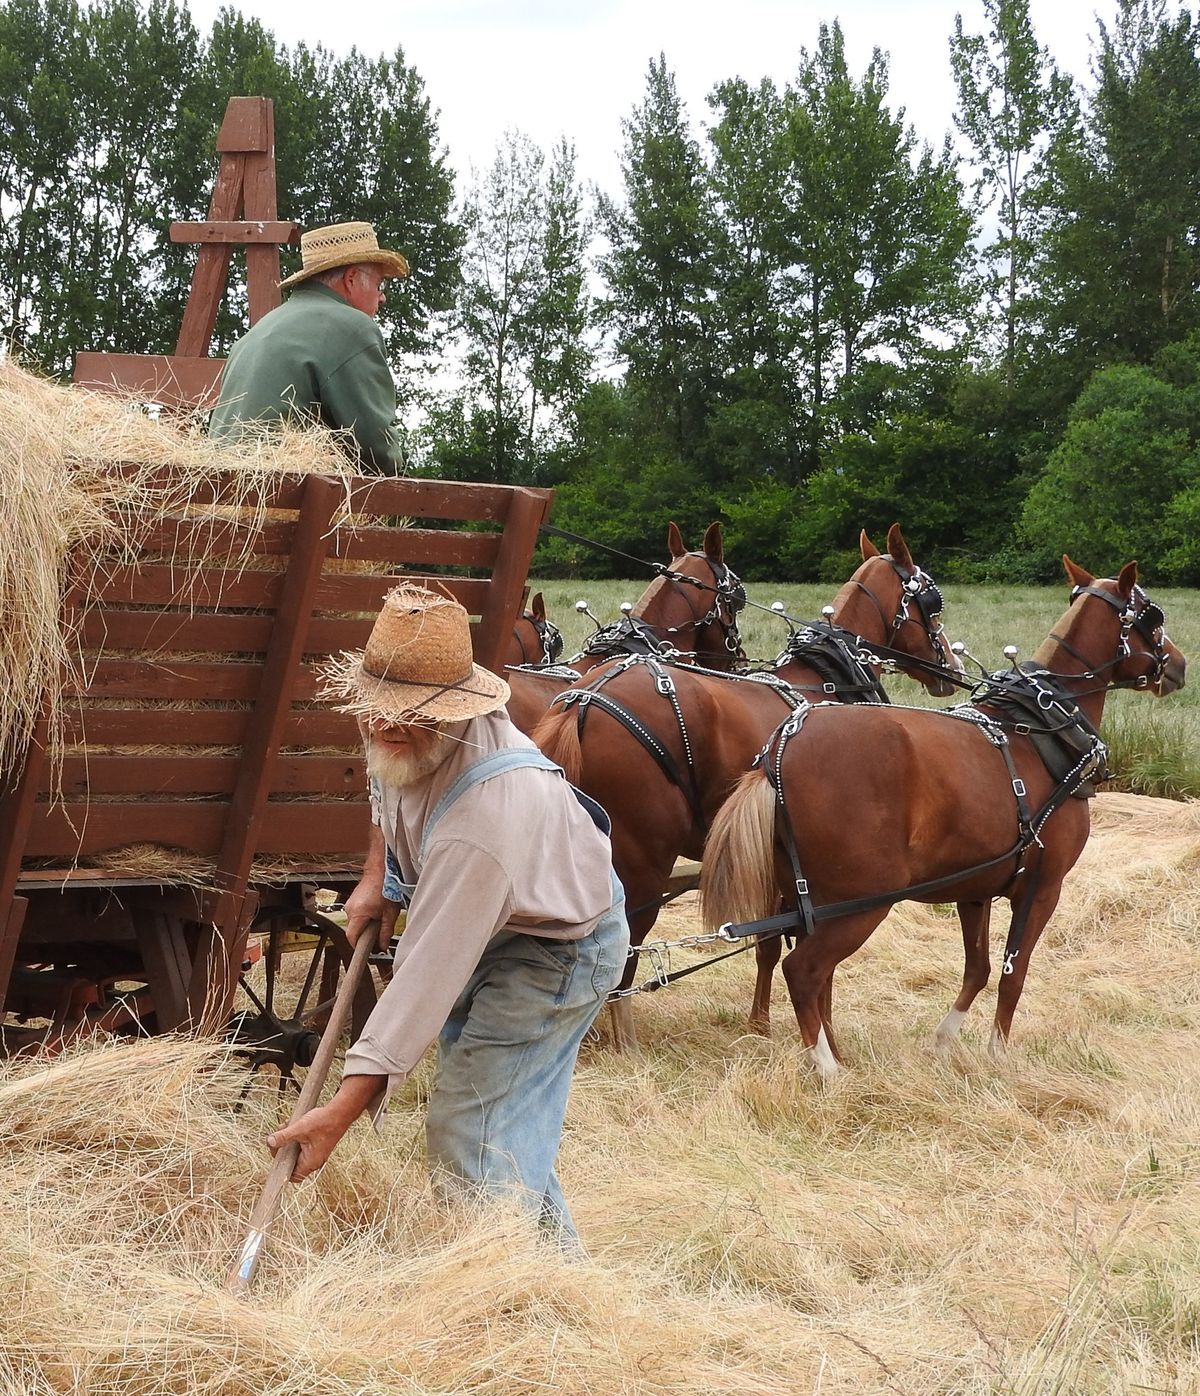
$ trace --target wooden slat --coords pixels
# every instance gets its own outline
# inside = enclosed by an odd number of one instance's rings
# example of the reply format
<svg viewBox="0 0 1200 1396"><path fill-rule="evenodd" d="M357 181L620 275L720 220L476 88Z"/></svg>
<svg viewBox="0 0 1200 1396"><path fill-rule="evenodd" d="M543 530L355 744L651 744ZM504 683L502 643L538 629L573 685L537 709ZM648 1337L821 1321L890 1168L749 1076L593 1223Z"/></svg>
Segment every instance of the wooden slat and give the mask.
<svg viewBox="0 0 1200 1396"><path fill-rule="evenodd" d="M163 802L136 803L39 806L35 812L25 852L27 857L84 857L129 844L152 843L208 855L218 853L229 812L228 801ZM362 855L366 851L370 812L367 802L341 801L326 803L296 801L271 803L255 850L260 854L321 853Z"/></svg>
<svg viewBox="0 0 1200 1396"><path fill-rule="evenodd" d="M250 714L246 711L163 709L100 709L83 712L71 707L65 715L64 732L67 742L86 742L91 745L134 745L176 747L192 745L215 746L241 746ZM352 717L326 708L293 711L286 719L281 746L340 746L353 750L359 743L357 725Z"/></svg>
<svg viewBox="0 0 1200 1396"><path fill-rule="evenodd" d="M140 756L94 754L65 757L59 782L65 799L73 799L120 794L149 798L167 794L230 794L235 785L242 757L197 757L184 754ZM272 784L272 794L343 794L361 792L366 799L366 779L363 761L356 753L343 756L279 756Z"/></svg>
<svg viewBox="0 0 1200 1396"><path fill-rule="evenodd" d="M86 594L90 601L139 603L178 607L272 609L278 606L285 573L170 567L155 564L141 567L117 567L92 579ZM319 583L314 600L316 610L373 613L377 612L387 591L400 579L393 575L347 574L326 574ZM463 604L470 614L478 615L487 599L489 584L486 580L411 574L404 579L446 591Z"/></svg>
<svg viewBox="0 0 1200 1396"><path fill-rule="evenodd" d="M504 522L513 492L510 486L411 478L353 477L347 485L346 504L352 516L365 525L367 516ZM195 485L190 496L194 504L244 504L250 499L274 510L298 509L305 476L281 472L266 485L248 491L246 477L232 470L214 473ZM115 463L110 468L118 474L144 474L145 467ZM552 491L527 488L522 492L543 498L548 508ZM177 478L166 466L159 474L164 482Z"/></svg>
<svg viewBox="0 0 1200 1396"><path fill-rule="evenodd" d="M169 233L171 242L185 244L208 243L253 244L286 244L299 242L300 228L295 222L267 221L252 221L175 222L170 225Z"/></svg>
<svg viewBox="0 0 1200 1396"><path fill-rule="evenodd" d="M195 356L173 356L80 352L75 357L73 380L80 387L101 391L131 393L168 406L191 405L198 407L210 406L216 402L225 361Z"/></svg>
<svg viewBox="0 0 1200 1396"><path fill-rule="evenodd" d="M500 532L466 532L413 528L343 527L330 540L329 555L341 559L422 566L441 565L491 569L501 546ZM248 556L287 556L291 551L295 524L272 519L258 527L235 519L195 517L164 520L139 539L144 554L164 554L180 560L201 558L219 566L224 555L231 555L240 562Z"/></svg>
<svg viewBox="0 0 1200 1396"><path fill-rule="evenodd" d="M132 659L102 659L87 668L85 694L91 698L125 698L175 700L252 700L259 693L262 677L262 664L247 662L214 663L169 661L162 663ZM294 700L310 700L316 696L320 678L312 666L298 665L291 674L291 695ZM67 688L68 695L77 691Z"/></svg>
<svg viewBox="0 0 1200 1396"><path fill-rule="evenodd" d="M188 653L260 654L266 651L273 619L270 615L228 615L169 610L129 611L96 607L87 613L80 631L85 650L109 652L120 650L150 651L165 650ZM369 619L315 617L309 627L306 652L316 655L328 655L365 646L373 621Z"/></svg>

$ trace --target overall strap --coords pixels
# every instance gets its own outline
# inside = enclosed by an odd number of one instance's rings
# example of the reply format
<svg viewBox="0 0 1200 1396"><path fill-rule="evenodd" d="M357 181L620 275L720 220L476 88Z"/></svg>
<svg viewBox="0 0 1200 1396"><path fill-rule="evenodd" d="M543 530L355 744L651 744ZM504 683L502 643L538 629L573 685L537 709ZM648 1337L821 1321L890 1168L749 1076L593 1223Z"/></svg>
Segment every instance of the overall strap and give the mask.
<svg viewBox="0 0 1200 1396"><path fill-rule="evenodd" d="M436 825L453 804L472 787L495 776L520 768L536 768L556 773L565 778L562 768L534 747L511 747L492 752L467 766L443 794L427 820L422 835L420 860L424 861L429 840ZM606 812L598 803L571 785L572 792L596 825L607 837L611 832L611 822Z"/></svg>

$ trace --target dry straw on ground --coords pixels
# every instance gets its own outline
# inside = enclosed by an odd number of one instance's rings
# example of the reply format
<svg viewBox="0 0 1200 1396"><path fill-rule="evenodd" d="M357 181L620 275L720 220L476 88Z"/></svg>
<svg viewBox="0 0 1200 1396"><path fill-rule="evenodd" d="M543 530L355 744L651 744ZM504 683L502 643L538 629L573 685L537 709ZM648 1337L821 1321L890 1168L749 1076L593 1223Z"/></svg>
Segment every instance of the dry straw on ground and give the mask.
<svg viewBox="0 0 1200 1396"><path fill-rule="evenodd" d="M234 1113L241 1069L220 1048L166 1040L89 1050L51 1063L11 1063L0 1076L0 1394L67 1396L323 1396L485 1393L490 1396L893 1392L911 1396L1200 1392L1200 955L1200 806L1102 795L1095 834L1034 960L1006 1062L987 1058L988 993L949 1062L936 1061L929 1044L962 970L958 931L947 908L901 907L838 976L835 1011L851 1072L826 1093L814 1084L780 989L773 1042L743 1035L752 971L742 959L637 1002L644 1055L624 1060L593 1044L579 1070L562 1160L565 1185L594 1258L573 1266L540 1249L511 1215L472 1220L445 1214L429 1197L420 1160L420 1103L429 1067L400 1095L383 1141L357 1128L317 1180L292 1193L254 1296L238 1305L220 1287L267 1164L260 1140L277 1108L270 1088ZM695 929L694 911L672 908L668 932Z"/></svg>
<svg viewBox="0 0 1200 1396"><path fill-rule="evenodd" d="M252 440L236 449L221 449L187 424L151 420L135 402L51 383L24 370L10 358L0 361L0 505L6 526L0 533L0 604L5 618L0 630L0 680L6 700L0 711L0 773L7 772L24 751L45 702L54 734L62 683L79 665L79 657L61 624L63 594L73 575L86 576L92 568L132 560L144 531L166 515L186 511L195 483L220 471L235 470L246 483L242 509L250 509L264 477L282 470L348 476L347 458L328 433L287 431Z"/></svg>

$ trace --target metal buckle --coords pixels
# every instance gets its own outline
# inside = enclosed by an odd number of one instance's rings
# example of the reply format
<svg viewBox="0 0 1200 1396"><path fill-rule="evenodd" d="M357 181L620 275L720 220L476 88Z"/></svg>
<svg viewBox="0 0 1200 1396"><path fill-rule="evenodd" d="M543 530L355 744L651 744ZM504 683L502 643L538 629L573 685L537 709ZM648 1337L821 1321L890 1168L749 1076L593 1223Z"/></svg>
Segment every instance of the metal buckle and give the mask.
<svg viewBox="0 0 1200 1396"><path fill-rule="evenodd" d="M795 883L796 890L799 897L806 898L809 896L809 890L808 883L806 878L798 878Z"/></svg>
<svg viewBox="0 0 1200 1396"><path fill-rule="evenodd" d="M831 695L836 695L837 691L837 685L832 682L824 682L822 685L822 691L826 694Z"/></svg>
<svg viewBox="0 0 1200 1396"><path fill-rule="evenodd" d="M1018 778L1012 780L1012 787L1017 798L1025 798L1026 794L1026 789L1025 784L1022 779Z"/></svg>

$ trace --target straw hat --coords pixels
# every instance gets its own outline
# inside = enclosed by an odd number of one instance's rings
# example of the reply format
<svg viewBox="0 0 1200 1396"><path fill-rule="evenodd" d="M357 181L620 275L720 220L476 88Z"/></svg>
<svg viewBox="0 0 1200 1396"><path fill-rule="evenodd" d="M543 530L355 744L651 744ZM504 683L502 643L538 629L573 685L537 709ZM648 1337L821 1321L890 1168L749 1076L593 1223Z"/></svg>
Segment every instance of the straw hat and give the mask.
<svg viewBox="0 0 1200 1396"><path fill-rule="evenodd" d="M364 222L348 222L314 229L302 234L301 241L302 269L278 283L281 288L293 285L323 272L356 264L371 264L383 268L388 276L408 276L409 264L402 254L379 247L374 225Z"/></svg>
<svg viewBox="0 0 1200 1396"><path fill-rule="evenodd" d="M511 693L506 681L473 662L468 612L456 601L412 584L401 584L388 593L363 653L346 653L326 669L323 698L338 701L339 710L395 722L463 720L495 711L506 703Z"/></svg>

